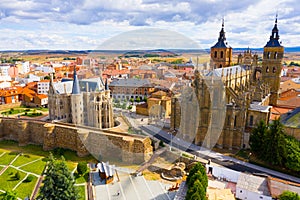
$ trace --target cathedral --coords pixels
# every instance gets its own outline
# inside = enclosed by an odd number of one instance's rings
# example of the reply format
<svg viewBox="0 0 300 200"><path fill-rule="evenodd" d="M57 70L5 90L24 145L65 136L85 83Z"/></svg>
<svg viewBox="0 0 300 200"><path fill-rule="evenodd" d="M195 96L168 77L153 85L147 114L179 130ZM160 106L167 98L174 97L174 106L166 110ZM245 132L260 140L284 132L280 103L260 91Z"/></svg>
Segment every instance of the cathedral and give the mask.
<svg viewBox="0 0 300 200"><path fill-rule="evenodd" d="M249 48L238 56L238 63L233 65L232 53L232 49L228 44L226 40L223 22L217 43L211 47L210 52L211 62L209 71L201 70L195 70L195 78L191 85L195 94L195 98L197 102L197 109L194 107L188 110L188 103L183 110L182 102L187 98L183 95L177 95L172 98L171 129L175 130L180 133L185 140L209 148L213 147L231 149L238 149L248 147L251 130L260 120L269 121L271 107L277 103L284 48L279 40L279 32L277 26L277 18L276 16L275 24L268 42L264 47L263 53L262 64L258 65L258 54L253 54ZM196 132L192 130L191 127L195 127ZM197 119L195 123L195 115Z"/></svg>
<svg viewBox="0 0 300 200"><path fill-rule="evenodd" d="M99 78L78 80L75 67L74 69L73 81L65 81L54 83L53 80L53 75L51 75L50 86L48 94L48 98L49 116L50 120L57 120L62 122L71 123L77 125L81 125L94 127L102 129L106 128L110 128L114 126L112 100L110 96L110 91L106 80L105 85L101 77Z"/></svg>

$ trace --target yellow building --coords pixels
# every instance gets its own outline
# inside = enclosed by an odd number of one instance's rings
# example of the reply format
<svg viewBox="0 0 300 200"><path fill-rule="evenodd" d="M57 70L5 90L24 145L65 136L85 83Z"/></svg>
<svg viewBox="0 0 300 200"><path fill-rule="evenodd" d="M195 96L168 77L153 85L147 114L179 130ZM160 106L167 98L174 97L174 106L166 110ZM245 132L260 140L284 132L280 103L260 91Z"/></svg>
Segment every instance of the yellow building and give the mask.
<svg viewBox="0 0 300 200"><path fill-rule="evenodd" d="M147 103L146 103L139 105L136 106L136 113L138 114L150 116L148 115L157 115L165 117L169 117L171 114L171 99L168 95L167 97L167 93L162 91L158 91L151 94L151 96L147 99Z"/></svg>

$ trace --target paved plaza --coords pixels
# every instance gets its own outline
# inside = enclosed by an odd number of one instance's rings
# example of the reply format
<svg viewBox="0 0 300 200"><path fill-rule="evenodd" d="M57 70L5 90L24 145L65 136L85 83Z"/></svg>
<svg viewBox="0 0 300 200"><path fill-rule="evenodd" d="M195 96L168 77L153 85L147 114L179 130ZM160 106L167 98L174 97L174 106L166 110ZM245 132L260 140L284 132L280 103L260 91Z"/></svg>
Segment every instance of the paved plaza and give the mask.
<svg viewBox="0 0 300 200"><path fill-rule="evenodd" d="M168 184L161 181L153 181L145 180L144 176L134 176L130 175L131 171L125 168L116 168L120 180L120 182L115 174L113 183L105 184L104 181L101 182L98 172L93 172L93 183L95 186L96 200L115 200L119 199L126 200L149 200L147 199L156 200L169 200L174 199L176 192L168 192L167 189L171 187L173 184Z"/></svg>

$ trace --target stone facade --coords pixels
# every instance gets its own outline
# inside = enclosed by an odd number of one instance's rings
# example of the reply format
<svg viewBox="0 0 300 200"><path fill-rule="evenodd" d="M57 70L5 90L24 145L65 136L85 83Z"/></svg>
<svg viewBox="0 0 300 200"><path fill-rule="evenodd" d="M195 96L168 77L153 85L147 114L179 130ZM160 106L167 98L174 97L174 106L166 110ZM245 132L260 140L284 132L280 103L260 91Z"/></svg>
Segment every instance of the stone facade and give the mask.
<svg viewBox="0 0 300 200"><path fill-rule="evenodd" d="M57 124L8 118L0 118L0 140L3 139L18 141L20 146L31 144L35 144L42 145L44 150L51 150L60 147L76 151L78 156L85 156L91 154L98 159L100 158L108 160L116 160L126 163L134 163L139 164L148 160L151 156L153 152L151 144L151 140L149 137L135 136L131 134L119 133L107 130L100 130L81 127L69 126L62 124Z"/></svg>
<svg viewBox="0 0 300 200"><path fill-rule="evenodd" d="M268 123L270 116L271 103L273 106L277 100L280 79L281 63L283 55L283 48L278 42L278 38L277 19L270 38L270 40L265 47L262 67L258 67L257 62L257 55L252 55L250 50L245 51L243 56L240 54L238 58L238 65L230 66L231 60L231 47L227 45L223 23L218 41L211 49L211 69L209 72L196 70L194 80L192 84L193 91L189 93L194 93L197 99L197 103L192 103L193 106L185 105L185 102L192 101L192 95L186 94L179 95L172 98L171 128L181 133L186 140L205 147L210 148L215 146L220 148L237 149L247 147L251 128L262 119ZM257 71L262 73L261 78L257 78ZM273 66L268 72L267 66Z"/></svg>
<svg viewBox="0 0 300 200"><path fill-rule="evenodd" d="M80 84L75 71L73 81L62 82L54 84L51 77L50 87L48 95L49 117L52 120L56 120L60 121L79 125L83 125L100 128L110 128L114 126L112 100L110 96L110 90L108 89L107 82L104 84L101 77L97 79L88 79L80 82L86 84L84 85Z"/></svg>

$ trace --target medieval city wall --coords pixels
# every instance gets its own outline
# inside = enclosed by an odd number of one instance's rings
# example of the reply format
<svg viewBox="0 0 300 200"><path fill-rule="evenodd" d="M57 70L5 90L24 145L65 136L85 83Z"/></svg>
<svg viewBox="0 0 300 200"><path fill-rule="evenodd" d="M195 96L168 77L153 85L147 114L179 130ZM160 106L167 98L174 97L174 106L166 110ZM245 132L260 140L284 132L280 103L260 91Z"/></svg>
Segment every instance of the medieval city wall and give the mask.
<svg viewBox="0 0 300 200"><path fill-rule="evenodd" d="M141 163L146 161L151 158L152 152L151 139L147 137L135 136L124 133L119 133L107 130L101 131L91 130L87 128L78 128L74 126L70 126L36 121L24 120L9 118L0 118L0 140L4 139L18 141L20 146L31 144L35 144L42 145L44 150L51 150L57 148L64 148L76 151L78 156L85 156L91 154L95 156L98 159L97 155L107 159L113 158L126 163Z"/></svg>

